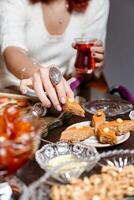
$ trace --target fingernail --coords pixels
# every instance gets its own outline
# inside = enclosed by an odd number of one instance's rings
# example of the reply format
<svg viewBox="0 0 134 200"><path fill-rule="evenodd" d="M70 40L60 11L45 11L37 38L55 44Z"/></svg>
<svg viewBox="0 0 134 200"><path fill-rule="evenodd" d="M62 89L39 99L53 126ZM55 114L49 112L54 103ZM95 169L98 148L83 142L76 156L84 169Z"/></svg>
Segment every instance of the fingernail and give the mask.
<svg viewBox="0 0 134 200"><path fill-rule="evenodd" d="M95 57L96 54L94 53L92 53L92 57Z"/></svg>
<svg viewBox="0 0 134 200"><path fill-rule="evenodd" d="M27 92L26 88L25 90L24 88L22 91L23 94L26 94Z"/></svg>
<svg viewBox="0 0 134 200"><path fill-rule="evenodd" d="M51 104L47 104L47 107L50 108L51 106Z"/></svg>
<svg viewBox="0 0 134 200"><path fill-rule="evenodd" d="M56 108L58 111L61 111L62 109L60 105L57 105Z"/></svg>
<svg viewBox="0 0 134 200"><path fill-rule="evenodd" d="M61 103L64 104L65 104L66 100L64 97L61 97Z"/></svg>

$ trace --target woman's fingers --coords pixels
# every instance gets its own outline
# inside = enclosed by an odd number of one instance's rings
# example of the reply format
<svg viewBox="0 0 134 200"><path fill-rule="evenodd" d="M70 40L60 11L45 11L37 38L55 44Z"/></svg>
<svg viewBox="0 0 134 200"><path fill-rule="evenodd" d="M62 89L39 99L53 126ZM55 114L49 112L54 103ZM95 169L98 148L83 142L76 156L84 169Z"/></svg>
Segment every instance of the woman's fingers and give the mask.
<svg viewBox="0 0 134 200"><path fill-rule="evenodd" d="M102 46L93 46L91 49L92 53L103 53L104 55L104 47Z"/></svg>
<svg viewBox="0 0 134 200"><path fill-rule="evenodd" d="M61 111L62 110L59 100L57 96L56 91L49 78L49 72L48 68L44 69L41 68L40 71L40 75L42 82L42 83L44 87L46 92L54 106L58 111Z"/></svg>
<svg viewBox="0 0 134 200"><path fill-rule="evenodd" d="M55 86L58 96L59 99L62 104L65 104L66 100L66 94L64 85L63 81L63 77L61 81L58 85Z"/></svg>
<svg viewBox="0 0 134 200"><path fill-rule="evenodd" d="M98 67L102 67L104 63L104 49L102 41L98 40L97 39L94 43L94 45L91 49L91 53L92 57L96 60L96 65L94 66Z"/></svg>
<svg viewBox="0 0 134 200"><path fill-rule="evenodd" d="M51 108L51 103L49 99L47 97L44 91L43 86L39 73L37 72L38 73L34 73L33 78L33 84L35 92L44 106L49 108L50 106Z"/></svg>
<svg viewBox="0 0 134 200"><path fill-rule="evenodd" d="M103 61L96 63L95 67L98 68L99 68L103 67L104 63Z"/></svg>
<svg viewBox="0 0 134 200"><path fill-rule="evenodd" d="M27 78L29 79L24 79L20 81L20 91L24 94L26 94L29 90L29 92L33 92L33 89L31 89L33 84L32 79L33 78Z"/></svg>
<svg viewBox="0 0 134 200"><path fill-rule="evenodd" d="M94 58L99 61L103 61L104 59L104 54L97 53L93 53L92 56Z"/></svg>
<svg viewBox="0 0 134 200"><path fill-rule="evenodd" d="M102 41L98 40L97 39L94 43L94 45L95 46L91 47L92 57L97 58L99 60L100 58L100 60L104 59L104 55L103 55L105 50L103 46L103 45ZM99 54L101 55L98 55Z"/></svg>
<svg viewBox="0 0 134 200"><path fill-rule="evenodd" d="M34 88L34 90L36 94L42 103L45 107L51 107L51 102L58 111L61 111L62 109L62 108L61 104L65 104L67 95L68 97L73 99L74 98L74 94L66 80L62 77L62 79L60 83L54 86L51 82L50 78L49 77L49 69L47 68L42 68L31 77L33 78L26 79L21 81L20 88L23 93L25 92L25 93L30 90L30 87ZM47 97L48 95L49 99Z"/></svg>
<svg viewBox="0 0 134 200"><path fill-rule="evenodd" d="M94 46L103 46L103 42L100 40L95 40L94 42Z"/></svg>
<svg viewBox="0 0 134 200"><path fill-rule="evenodd" d="M63 78L63 82L66 93L66 97L67 96L72 99L74 99L74 94L71 88L70 87L70 86L65 79L66 78Z"/></svg>

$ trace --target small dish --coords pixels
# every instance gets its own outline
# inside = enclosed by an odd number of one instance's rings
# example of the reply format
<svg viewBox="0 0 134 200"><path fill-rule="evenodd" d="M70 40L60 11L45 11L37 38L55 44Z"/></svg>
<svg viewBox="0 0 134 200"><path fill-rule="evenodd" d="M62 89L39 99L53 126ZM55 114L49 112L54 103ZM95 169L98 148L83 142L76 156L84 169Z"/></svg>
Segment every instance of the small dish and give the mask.
<svg viewBox="0 0 134 200"><path fill-rule="evenodd" d="M129 132L125 134L120 136L117 136L117 144L112 144L114 145L108 144L103 144L99 142L95 136L92 136L83 141L80 142L81 144L89 146L87 145L91 146L90 145L95 147L98 148L107 147L120 144L126 141L130 137L130 133ZM67 128L69 128L77 126L90 126L91 122L89 121L82 121L84 122L80 122L72 125Z"/></svg>
<svg viewBox="0 0 134 200"><path fill-rule="evenodd" d="M69 181L71 177L79 177L83 172L88 171L89 171L95 166L99 159L99 155L97 151L94 147L78 144L71 144L59 142L58 143L52 144L48 144L44 146L39 150L36 152L35 157L37 162L43 170L47 171L45 172L50 172L52 177L61 182L65 183ZM57 169L55 173L54 174L53 169Z"/></svg>
<svg viewBox="0 0 134 200"><path fill-rule="evenodd" d="M107 117L115 117L115 116L124 114L129 112L133 109L133 105L130 103L124 100L110 99L101 99L99 100L91 101L91 102L89 101L83 104L83 107L85 111L91 114L95 114L96 111L100 109L104 109L105 113Z"/></svg>

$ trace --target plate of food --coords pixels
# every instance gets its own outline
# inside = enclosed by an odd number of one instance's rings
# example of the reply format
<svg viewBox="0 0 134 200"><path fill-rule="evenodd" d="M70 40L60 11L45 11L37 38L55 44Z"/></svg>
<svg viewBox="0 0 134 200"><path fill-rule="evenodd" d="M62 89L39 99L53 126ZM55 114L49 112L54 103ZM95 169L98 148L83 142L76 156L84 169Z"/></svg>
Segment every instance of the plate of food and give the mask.
<svg viewBox="0 0 134 200"><path fill-rule="evenodd" d="M91 121L86 121L74 124L70 126L61 133L60 140L65 142L74 143L79 143L79 142L86 145L92 145L96 147L106 147L123 143L124 142L130 137L130 131L134 131L134 120L124 120L120 118L115 119L117 120L110 121L106 121L106 117L104 111L102 110L98 110L93 116Z"/></svg>
<svg viewBox="0 0 134 200"><path fill-rule="evenodd" d="M116 137L117 141L115 144L106 144L100 143L99 138L98 140L97 136L93 135L89 136L90 137L86 139L82 141L81 142L81 143L87 145L91 145L95 147L108 147L108 146L120 144L126 141L130 136L130 132L127 133ZM83 129L82 133L83 132L85 128L86 131L86 127L90 127L91 123L90 121L85 121L83 122L77 123L69 127L68 126L68 131L71 127L72 130L72 128L76 128L76 129L81 131L81 129Z"/></svg>

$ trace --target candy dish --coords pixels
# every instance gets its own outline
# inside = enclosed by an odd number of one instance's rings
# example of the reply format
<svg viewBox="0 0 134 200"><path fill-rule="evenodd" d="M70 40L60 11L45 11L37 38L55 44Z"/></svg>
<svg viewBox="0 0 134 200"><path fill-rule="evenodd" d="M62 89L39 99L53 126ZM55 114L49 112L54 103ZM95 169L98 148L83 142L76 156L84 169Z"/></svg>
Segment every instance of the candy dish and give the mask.
<svg viewBox="0 0 134 200"><path fill-rule="evenodd" d="M101 100L97 100L89 102L89 101L83 104L83 107L85 111L91 114L94 114L97 110L102 109L104 109L105 113L107 117L114 117L118 115L122 115L127 113L131 111L133 109L133 105L127 101L123 100L115 99L116 100L112 99L99 99Z"/></svg>
<svg viewBox="0 0 134 200"><path fill-rule="evenodd" d="M83 172L88 171L89 171L95 166L99 159L99 155L95 148L95 147L78 144L70 144L61 142L57 142L59 143L44 145L41 149L36 152L35 157L37 162L40 166L41 168L47 172L50 172L52 177L59 181L64 183L69 181L72 177L79 177ZM51 171L55 168L57 168L56 172L51 173Z"/></svg>

